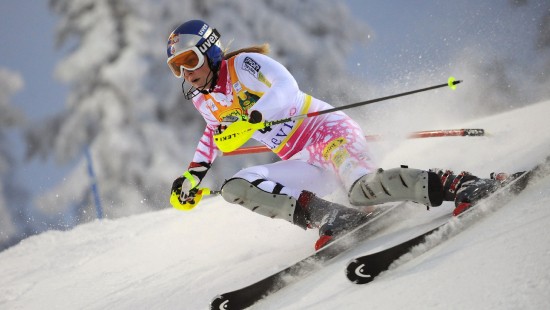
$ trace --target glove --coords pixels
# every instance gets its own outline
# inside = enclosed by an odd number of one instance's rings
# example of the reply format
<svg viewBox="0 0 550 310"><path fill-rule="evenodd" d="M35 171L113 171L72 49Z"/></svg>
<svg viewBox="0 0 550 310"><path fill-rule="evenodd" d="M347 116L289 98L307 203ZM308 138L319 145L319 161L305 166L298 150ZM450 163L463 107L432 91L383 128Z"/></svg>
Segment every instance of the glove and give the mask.
<svg viewBox="0 0 550 310"><path fill-rule="evenodd" d="M211 165L203 162L199 163L192 162L186 172L175 180L172 185L170 202L173 207L180 209L192 209L196 204L195 197L199 190L198 186L206 174ZM191 206L184 207L187 203Z"/></svg>
<svg viewBox="0 0 550 310"><path fill-rule="evenodd" d="M261 123L265 121L263 116L261 112L257 110L252 110L249 115L248 122L252 124L256 124ZM264 134L272 130L271 126L268 126L264 128L259 130L259 132Z"/></svg>
<svg viewBox="0 0 550 310"><path fill-rule="evenodd" d="M195 194L198 189L197 187L201 180L196 177L192 175L188 170L183 175L179 177L173 182L172 189L172 193L176 194L180 203L184 203L190 201L194 198Z"/></svg>
<svg viewBox="0 0 550 310"><path fill-rule="evenodd" d="M249 119L248 118L249 123L255 124L258 123L263 122L263 116L261 112L257 110L254 110L250 112Z"/></svg>

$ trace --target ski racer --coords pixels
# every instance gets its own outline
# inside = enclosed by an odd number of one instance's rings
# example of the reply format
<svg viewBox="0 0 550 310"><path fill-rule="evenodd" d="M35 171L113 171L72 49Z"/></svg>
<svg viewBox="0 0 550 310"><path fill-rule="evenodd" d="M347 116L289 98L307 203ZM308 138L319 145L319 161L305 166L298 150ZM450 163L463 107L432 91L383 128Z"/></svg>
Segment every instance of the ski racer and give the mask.
<svg viewBox="0 0 550 310"><path fill-rule="evenodd" d="M431 171L402 167L385 170L379 168L373 160L364 133L357 123L341 111L272 126L255 132L252 138L264 144L280 157L281 161L247 168L238 172L223 184L220 194L227 202L239 204L261 215L284 220L303 228L319 228L319 238L314 248L319 249L338 236L365 221L366 215L361 211L322 199L336 188L341 187L348 193L349 203L354 206L365 206L397 201L410 200L429 206L440 206L443 200L455 200L457 206L464 202L469 203L485 194L500 181L480 179L467 173L455 175L448 171ZM206 121L206 127L187 170L173 182L170 203L176 207L187 205L193 208L199 187L219 152L212 136L220 133L234 121L241 120L256 123L332 108L329 104L301 91L296 81L285 67L268 56L268 45L255 46L227 53L222 49L219 32L201 20L191 20L182 24L170 34L167 47L167 64L175 76L183 79L184 94ZM462 205L461 210L470 206Z"/></svg>

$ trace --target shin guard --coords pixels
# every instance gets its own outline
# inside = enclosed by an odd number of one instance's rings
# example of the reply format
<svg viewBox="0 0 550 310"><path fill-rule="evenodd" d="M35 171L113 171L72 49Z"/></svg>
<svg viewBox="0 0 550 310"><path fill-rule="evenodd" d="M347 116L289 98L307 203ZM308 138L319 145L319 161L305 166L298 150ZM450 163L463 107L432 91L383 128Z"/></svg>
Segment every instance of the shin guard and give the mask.
<svg viewBox="0 0 550 310"><path fill-rule="evenodd" d="M222 187L221 192L222 197L228 202L241 205L254 212L268 217L282 219L306 229L307 225L306 214L300 207L297 207L297 200L294 198L285 194L280 194L268 192L263 190L246 180L241 178L233 178L225 182Z"/></svg>
<svg viewBox="0 0 550 310"><path fill-rule="evenodd" d="M416 202L429 206L438 206L442 204L443 198L443 188L438 175L432 172L404 167L385 170L380 169L374 173L367 174L357 180L353 185L348 195L351 204L356 205L372 205L405 200Z"/></svg>

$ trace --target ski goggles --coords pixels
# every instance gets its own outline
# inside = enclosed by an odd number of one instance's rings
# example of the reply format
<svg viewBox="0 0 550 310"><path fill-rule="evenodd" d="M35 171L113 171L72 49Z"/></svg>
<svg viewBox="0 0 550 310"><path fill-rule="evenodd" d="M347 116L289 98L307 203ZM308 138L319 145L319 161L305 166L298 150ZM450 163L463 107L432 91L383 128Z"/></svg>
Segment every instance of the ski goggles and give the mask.
<svg viewBox="0 0 550 310"><path fill-rule="evenodd" d="M167 64L175 76L179 78L183 77L183 70L192 71L196 70L201 67L204 63L205 58L203 54L199 50L197 46L193 46L178 53L167 60Z"/></svg>

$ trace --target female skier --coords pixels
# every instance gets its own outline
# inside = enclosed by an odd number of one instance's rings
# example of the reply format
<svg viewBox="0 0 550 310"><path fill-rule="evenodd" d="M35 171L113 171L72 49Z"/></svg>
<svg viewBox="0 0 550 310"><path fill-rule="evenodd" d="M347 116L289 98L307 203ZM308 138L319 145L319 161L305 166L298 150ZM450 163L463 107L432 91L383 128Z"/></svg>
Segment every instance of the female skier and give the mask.
<svg viewBox="0 0 550 310"><path fill-rule="evenodd" d="M282 161L243 169L223 184L221 194L226 201L239 204L261 215L285 220L303 228L319 228L320 237L315 246L318 250L336 237L365 221L367 215L357 210L319 198L341 186L347 191L350 205L364 206L396 201L410 200L429 206L438 206L444 200L454 200L464 183L475 183L476 193L487 192L482 180L467 174L438 173L404 167L387 170L379 169L371 157L365 135L356 122L341 111L272 126L255 132L252 138L264 144L280 157ZM233 122L239 120L254 123L287 118L295 115L330 109L332 106L301 91L293 77L284 66L267 56L268 45L256 46L226 53L221 48L219 32L201 20L192 20L182 24L170 34L167 47L168 65L175 76L184 79L183 85L185 97L191 100L206 122L206 127L186 172L174 181L170 201L175 207L193 206L198 187L216 158L218 150L213 138ZM457 200L457 205L464 200L471 203L472 197L469 193L468 199Z"/></svg>

